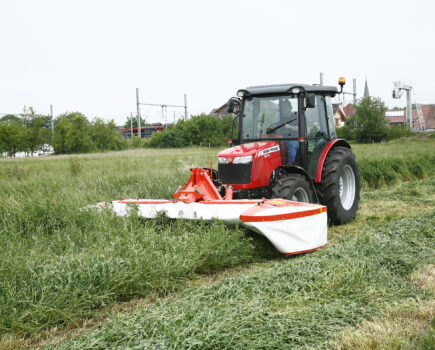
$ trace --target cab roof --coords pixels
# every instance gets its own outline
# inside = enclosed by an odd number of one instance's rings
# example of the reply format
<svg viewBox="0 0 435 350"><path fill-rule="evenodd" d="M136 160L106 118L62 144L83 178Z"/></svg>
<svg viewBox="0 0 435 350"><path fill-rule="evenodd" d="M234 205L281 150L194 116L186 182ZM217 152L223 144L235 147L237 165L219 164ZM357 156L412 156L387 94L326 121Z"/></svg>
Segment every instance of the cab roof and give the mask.
<svg viewBox="0 0 435 350"><path fill-rule="evenodd" d="M290 83L286 84L279 84L271 85L253 86L245 88L238 91L247 91L249 95L277 94L282 94L289 93L291 88L296 87L302 87L308 92L313 92L324 93L334 95L338 93L337 87L333 86L326 86L314 85L295 83Z"/></svg>

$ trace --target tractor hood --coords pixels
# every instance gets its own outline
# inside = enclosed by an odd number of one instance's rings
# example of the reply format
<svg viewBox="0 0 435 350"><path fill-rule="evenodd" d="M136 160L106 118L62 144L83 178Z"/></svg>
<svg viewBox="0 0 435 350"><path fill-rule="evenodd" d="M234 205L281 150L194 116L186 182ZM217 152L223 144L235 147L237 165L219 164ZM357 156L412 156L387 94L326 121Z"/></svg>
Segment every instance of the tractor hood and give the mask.
<svg viewBox="0 0 435 350"><path fill-rule="evenodd" d="M218 153L218 157L222 157L226 158L231 162L237 157L249 156L252 155L254 159L260 151L264 151L277 146L279 147L277 141L257 141L259 142L254 142L236 146L229 148Z"/></svg>

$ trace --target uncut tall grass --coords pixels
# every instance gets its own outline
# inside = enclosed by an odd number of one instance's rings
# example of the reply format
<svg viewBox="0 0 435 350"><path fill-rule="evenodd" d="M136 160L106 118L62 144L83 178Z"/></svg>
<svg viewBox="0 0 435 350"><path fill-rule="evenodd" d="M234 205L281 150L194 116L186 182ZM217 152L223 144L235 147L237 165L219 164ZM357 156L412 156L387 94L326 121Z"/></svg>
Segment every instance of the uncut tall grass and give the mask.
<svg viewBox="0 0 435 350"><path fill-rule="evenodd" d="M251 260L255 252L250 238L236 228L217 223L209 225L195 222L159 220L147 221L136 218L117 218L106 212L100 214L78 209L88 204L127 197L134 198L169 198L181 182L186 180L191 166L207 166L216 154L216 150L185 149L173 151L134 151L123 153L9 161L1 161L0 166L0 331L31 333L60 322L73 321L88 314L96 307L103 306L112 301L145 295L153 291L168 293L176 289L193 273L205 272Z"/></svg>
<svg viewBox="0 0 435 350"><path fill-rule="evenodd" d="M178 289L194 274L207 272L276 255L275 250L261 239L235 227L225 226L218 222L210 224L189 221L147 220L136 218L118 218L107 212L99 213L78 210L85 205L122 198L170 198L180 183L188 180L190 167L209 166L212 159L215 165L218 149L187 148L171 150L143 150L84 155L47 157L42 159L0 160L0 333L33 333L55 324L73 322L92 314L94 309L118 300L125 300L154 292L166 294ZM373 187L418 176L423 177L434 170L434 140L412 140L405 145L397 142L382 145L354 146L359 163L364 186ZM388 164L392 176L385 177Z"/></svg>

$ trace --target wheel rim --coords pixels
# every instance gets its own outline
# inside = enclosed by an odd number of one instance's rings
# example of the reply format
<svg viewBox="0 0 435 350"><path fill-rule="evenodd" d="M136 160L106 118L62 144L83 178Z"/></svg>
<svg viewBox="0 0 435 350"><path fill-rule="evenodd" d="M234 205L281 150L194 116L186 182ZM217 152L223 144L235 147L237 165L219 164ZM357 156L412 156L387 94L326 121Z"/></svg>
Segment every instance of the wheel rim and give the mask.
<svg viewBox="0 0 435 350"><path fill-rule="evenodd" d="M305 190L301 188L297 188L294 192L292 199L293 201L309 203L309 199L308 195Z"/></svg>
<svg viewBox="0 0 435 350"><path fill-rule="evenodd" d="M355 176L352 167L349 165L345 165L342 170L339 181L339 191L341 203L345 210L349 210L352 206L354 202L355 192Z"/></svg>

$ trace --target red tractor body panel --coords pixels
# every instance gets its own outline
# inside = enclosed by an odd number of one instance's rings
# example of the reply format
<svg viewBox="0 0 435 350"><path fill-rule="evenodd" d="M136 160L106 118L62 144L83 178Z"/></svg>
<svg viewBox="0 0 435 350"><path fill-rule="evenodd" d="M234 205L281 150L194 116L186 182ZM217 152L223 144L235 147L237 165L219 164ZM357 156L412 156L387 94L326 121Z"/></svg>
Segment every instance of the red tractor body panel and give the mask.
<svg viewBox="0 0 435 350"><path fill-rule="evenodd" d="M276 141L259 141L236 146L222 151L218 155L218 157L226 158L229 164L233 163L234 159L237 157L253 156L252 165L252 170L250 182L246 184L229 184L235 189L250 189L268 186L272 174L275 169L282 165L281 154L281 149L279 143Z"/></svg>
<svg viewBox="0 0 435 350"><path fill-rule="evenodd" d="M323 168L324 163L329 151L336 145L344 146L345 147L350 148L349 144L343 139L333 139L323 150L318 162L316 176L314 183L320 183L322 174Z"/></svg>

